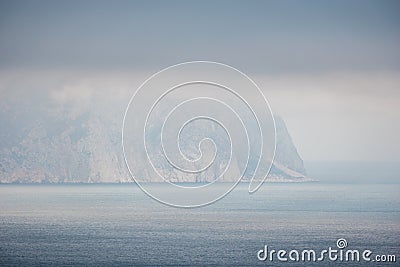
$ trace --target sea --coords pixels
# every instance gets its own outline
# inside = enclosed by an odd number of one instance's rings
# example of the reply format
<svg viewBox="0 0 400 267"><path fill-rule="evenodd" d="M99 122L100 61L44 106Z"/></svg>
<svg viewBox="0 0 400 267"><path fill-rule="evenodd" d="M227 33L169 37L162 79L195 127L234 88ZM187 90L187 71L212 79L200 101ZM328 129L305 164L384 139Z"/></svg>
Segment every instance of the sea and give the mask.
<svg viewBox="0 0 400 267"><path fill-rule="evenodd" d="M400 266L400 183L373 184L316 182L312 183L266 183L254 194L248 194L247 184L241 184L220 201L202 208L186 209L170 207L153 200L134 184L0 184L0 266L337 266ZM302 260L301 253L305 250L314 250L319 257L321 250L338 250L336 260L329 259L327 255L321 260ZM352 249L360 252L360 261L340 259L339 252ZM278 259L276 253L262 261L266 245L268 257L271 250L284 250L287 254L281 254L282 261ZM375 255L383 256L387 261L391 255L396 257L396 262L377 262ZM366 250L370 250L369 261L363 260L361 254ZM300 255L298 261L293 251L290 260L289 253L295 249ZM338 241L345 242L346 247L339 249Z"/></svg>

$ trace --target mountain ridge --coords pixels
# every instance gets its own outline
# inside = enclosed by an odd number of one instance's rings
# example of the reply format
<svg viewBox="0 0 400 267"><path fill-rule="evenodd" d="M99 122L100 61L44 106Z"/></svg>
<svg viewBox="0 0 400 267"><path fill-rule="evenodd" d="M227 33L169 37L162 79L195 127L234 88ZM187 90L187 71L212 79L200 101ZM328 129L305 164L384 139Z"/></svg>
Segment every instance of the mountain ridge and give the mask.
<svg viewBox="0 0 400 267"><path fill-rule="evenodd" d="M37 96L41 104L27 102L22 108L14 108L21 106L6 100L0 100L0 122L3 126L0 132L0 183L118 183L131 182L132 180L124 161L121 144L121 117L118 110L101 110L89 107L86 109L77 111L71 103L60 105L42 95ZM302 182L313 180L308 177L302 160L293 142L282 118L275 116L276 130L276 149L275 158L267 180L272 181ZM141 178L147 181L160 181L150 177L144 169ZM183 176L177 178L175 182L193 182ZM204 176L194 181L201 182L208 182L209 178ZM139 164L142 159L138 155ZM249 178L243 177L244 182Z"/></svg>

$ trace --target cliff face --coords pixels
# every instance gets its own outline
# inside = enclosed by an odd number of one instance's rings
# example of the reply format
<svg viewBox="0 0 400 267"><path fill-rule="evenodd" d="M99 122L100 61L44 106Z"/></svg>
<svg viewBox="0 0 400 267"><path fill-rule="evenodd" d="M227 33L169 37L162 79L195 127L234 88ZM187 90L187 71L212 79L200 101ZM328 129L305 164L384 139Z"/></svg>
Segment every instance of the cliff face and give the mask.
<svg viewBox="0 0 400 267"><path fill-rule="evenodd" d="M0 182L6 183L19 182L32 182L36 183L45 182L55 183L62 182L126 182L131 180L124 162L121 145L121 130L122 112L108 112L111 110L88 109L78 112L67 105L60 107L58 103L54 103L47 99L41 99L41 105L15 105L11 102L1 101L0 106L1 111L0 118L1 127L0 138ZM269 176L271 181L308 181L303 163L293 143L282 119L276 116L277 136L277 147L274 163ZM216 174L223 166L223 160L204 175L190 178L183 175L175 177L173 171L165 166L164 175L173 177L176 181L194 181L201 182L213 180ZM140 179L151 181L158 180L153 177L149 177L144 169ZM240 164L240 160L233 157L232 164ZM143 160L138 154L138 165ZM219 138L218 132L215 132L215 139ZM227 154L223 150L219 152ZM231 179L236 180L236 176Z"/></svg>
<svg viewBox="0 0 400 267"><path fill-rule="evenodd" d="M276 145L275 158L270 174L271 178L278 179L291 179L310 180L307 176L303 161L298 152L292 140L285 124L282 118L278 116L275 116L276 130Z"/></svg>

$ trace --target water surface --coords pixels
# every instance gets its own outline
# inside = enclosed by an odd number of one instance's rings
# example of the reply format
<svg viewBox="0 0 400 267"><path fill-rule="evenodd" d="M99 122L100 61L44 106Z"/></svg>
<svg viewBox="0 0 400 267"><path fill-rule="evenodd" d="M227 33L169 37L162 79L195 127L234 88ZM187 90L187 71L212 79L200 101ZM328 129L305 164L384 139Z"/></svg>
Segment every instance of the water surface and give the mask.
<svg viewBox="0 0 400 267"><path fill-rule="evenodd" d="M400 184L345 184L305 183L301 184L265 184L256 194L248 195L246 185L241 185L225 198L210 206L194 209L180 209L168 207L149 198L135 185L84 184L78 185L0 185L0 265L88 265L92 266L107 265L202 265L206 264L223 265L280 265L276 262L259 262L256 253L265 245L278 249L323 249L330 246L335 247L337 238L345 238L351 248L370 249L377 253L395 254L400 258ZM282 266L310 266L312 263L283 263ZM364 266L365 263L342 263L348 266ZM395 267L396 262L386 264ZM333 264L326 261L323 265Z"/></svg>

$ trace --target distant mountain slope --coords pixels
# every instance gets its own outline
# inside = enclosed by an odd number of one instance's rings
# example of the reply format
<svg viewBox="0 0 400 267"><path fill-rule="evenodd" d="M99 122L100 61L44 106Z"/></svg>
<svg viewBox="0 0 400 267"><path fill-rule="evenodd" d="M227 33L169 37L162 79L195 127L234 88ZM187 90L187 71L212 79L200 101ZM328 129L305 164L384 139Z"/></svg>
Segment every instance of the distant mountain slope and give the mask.
<svg viewBox="0 0 400 267"><path fill-rule="evenodd" d="M121 146L121 117L106 110L88 109L78 112L66 105L61 108L55 103L45 97L39 95L40 105L26 103L15 105L10 101L0 100L0 122L2 126L0 133L0 183L12 183L16 182L25 183L94 182L126 182L131 181L123 158ZM274 162L269 177L270 181L308 181L303 163L291 139L284 122L280 117L276 117L277 137L277 148ZM148 177L144 171L141 178L148 181L153 181L155 177ZM203 182L209 180L209 176L203 176L195 180ZM189 181L183 176L176 178L176 181Z"/></svg>

